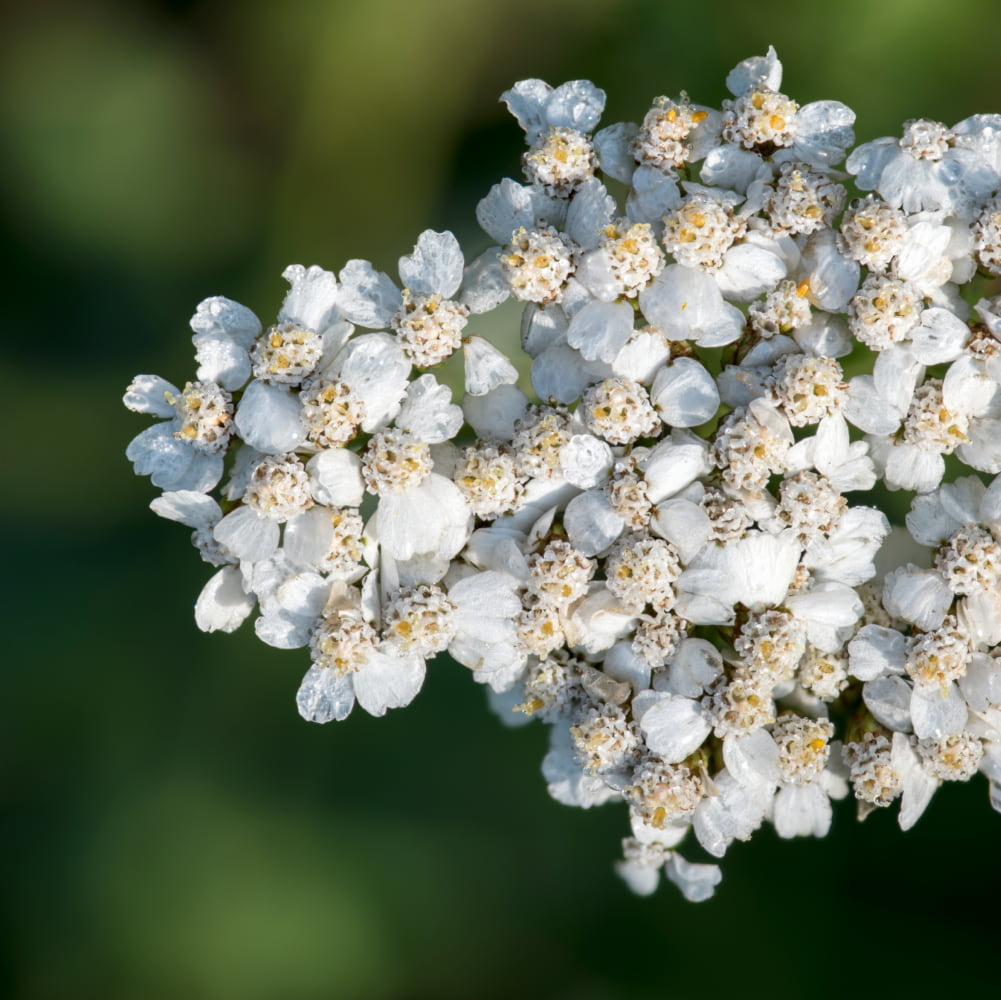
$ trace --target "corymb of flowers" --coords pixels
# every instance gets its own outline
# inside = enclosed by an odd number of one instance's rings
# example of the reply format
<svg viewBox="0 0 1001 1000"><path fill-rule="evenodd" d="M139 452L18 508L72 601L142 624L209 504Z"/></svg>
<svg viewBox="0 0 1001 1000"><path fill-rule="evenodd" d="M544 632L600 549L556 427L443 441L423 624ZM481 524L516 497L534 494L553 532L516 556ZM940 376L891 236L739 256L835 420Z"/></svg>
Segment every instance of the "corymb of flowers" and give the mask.
<svg viewBox="0 0 1001 1000"><path fill-rule="evenodd" d="M524 178L497 183L477 206L476 219L496 245L468 261L454 234L424 231L393 276L353 259L338 272L290 265L286 299L269 325L229 298L209 297L194 312L195 378L180 387L154 375L138 375L124 396L127 407L160 419L130 442L128 459L161 490L153 512L187 526L202 558L216 568L194 605L199 628L231 632L249 618L265 644L304 651L298 711L312 723L344 719L356 706L377 717L419 695L428 661L446 652L489 689L491 707L508 725L537 720L550 729L542 773L556 801L585 808L623 802L632 828L616 870L636 892L651 893L663 873L690 901L709 898L722 877L718 865L690 860L694 848L717 858L768 821L782 838L827 835L834 799L855 795L859 815L894 807L903 830L915 824L941 783L986 776L992 807L1001 808L1001 294L1001 115L975 115L951 127L925 119L906 122L901 135L854 146L854 112L836 100L800 105L782 91L782 67L773 49L733 68L722 109L660 96L632 122L598 127L606 95L591 82L520 81L502 97L525 133ZM530 387L509 359L476 332L478 318L512 296L524 304L520 330ZM895 528L869 499L903 489L907 523ZM434 374L460 348L464 357L461 399Z"/></svg>

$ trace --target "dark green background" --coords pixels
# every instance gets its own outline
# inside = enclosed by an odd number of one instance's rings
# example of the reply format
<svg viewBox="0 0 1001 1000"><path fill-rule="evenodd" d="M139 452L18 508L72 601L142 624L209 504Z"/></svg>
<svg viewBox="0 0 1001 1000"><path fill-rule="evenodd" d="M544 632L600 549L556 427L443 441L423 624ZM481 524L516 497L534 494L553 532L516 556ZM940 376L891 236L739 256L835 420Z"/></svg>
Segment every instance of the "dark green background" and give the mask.
<svg viewBox="0 0 1001 1000"><path fill-rule="evenodd" d="M178 3L106 3L42 3L6 18L0 38L0 195L5 220L2 379L5 682L0 785L4 817L1 996L16 998L384 998L753 996L988 995L998 984L999 817L989 810L984 781L943 789L915 830L901 836L890 813L857 825L846 802L827 841L779 842L769 829L731 850L717 899L695 907L666 885L653 899L634 899L610 872L627 821L622 808L574 812L549 800L537 768L546 743L542 727L503 730L464 669L439 661L414 706L377 721L360 712L339 726L311 727L297 717L293 697L307 657L264 648L246 628L236 636L198 634L190 609L206 575L184 531L145 510L155 490L132 475L123 448L149 422L124 410L119 399L134 373L155 372L181 383L193 373L187 318L203 296L226 293L270 319L284 295L280 271L291 260L335 268L355 256L392 271L423 228L454 228L471 251L487 242L472 225L474 205L494 180L517 172L523 137L496 97L519 77L592 78L610 93L606 122L640 118L652 97L687 89L695 102L719 105L728 68L774 42L786 66L785 91L801 102L836 97L858 110L860 140L898 131L903 119L924 115L951 123L977 111L1001 111L1000 8L991 0L843 2L835 6L571 0Z"/></svg>

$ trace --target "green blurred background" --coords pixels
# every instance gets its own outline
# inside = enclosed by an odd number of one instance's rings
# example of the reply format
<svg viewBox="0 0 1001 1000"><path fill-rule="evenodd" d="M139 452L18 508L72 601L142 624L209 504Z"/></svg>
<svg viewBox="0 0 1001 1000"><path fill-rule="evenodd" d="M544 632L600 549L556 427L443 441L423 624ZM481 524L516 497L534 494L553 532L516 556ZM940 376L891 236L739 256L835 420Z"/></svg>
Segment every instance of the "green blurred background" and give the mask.
<svg viewBox="0 0 1001 1000"><path fill-rule="evenodd" d="M859 111L859 140L897 133L904 118L925 116L953 122L978 111L1001 111L1000 6L991 0L843 2L828 7L734 0L682 5L646 0L367 1L73 3L40 2L5 16L0 39L0 185L6 348L0 357L8 457L3 464L5 672L0 782L4 837L0 996L15 998L291 998L662 997L665 993L837 997L878 990L922 996L997 988L1000 817L989 810L984 781L943 789L915 830L900 836L889 813L857 825L846 802L827 841L779 842L768 829L730 851L717 899L695 907L666 885L651 899L632 898L610 870L627 823L622 808L575 812L549 801L537 767L546 746L543 728L502 729L464 669L439 661L412 707L375 721L360 711L340 726L310 727L295 714L294 695L306 657L263 648L247 627L235 636L198 634L190 608L207 574L185 532L145 509L156 491L132 475L123 449L149 421L125 411L119 399L134 373L155 372L182 383L193 371L187 320L200 298L225 293L270 318L285 292L279 271L291 261L335 267L360 256L391 272L423 228L453 228L470 252L488 243L472 222L476 202L497 178L517 174L523 136L496 98L518 78L592 78L610 94L605 122L640 119L652 96L686 89L696 102L719 105L728 68L774 42L786 66L785 91L801 102L836 97Z"/></svg>

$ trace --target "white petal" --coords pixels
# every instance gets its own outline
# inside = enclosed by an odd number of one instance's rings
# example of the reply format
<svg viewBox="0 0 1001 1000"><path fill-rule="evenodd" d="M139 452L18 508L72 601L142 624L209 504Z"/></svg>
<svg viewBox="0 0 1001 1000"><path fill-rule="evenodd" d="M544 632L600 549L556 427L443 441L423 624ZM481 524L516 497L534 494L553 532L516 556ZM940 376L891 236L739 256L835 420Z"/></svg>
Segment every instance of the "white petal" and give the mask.
<svg viewBox="0 0 1001 1000"><path fill-rule="evenodd" d="M900 776L903 789L900 812L898 816L898 822L902 830L908 830L915 824L925 810L938 786L939 782L926 773L907 737L899 733L894 735L891 761L894 768Z"/></svg>
<svg viewBox="0 0 1001 1000"><path fill-rule="evenodd" d="M205 632L221 631L229 633L237 629L253 610L255 603L254 595L244 592L239 568L232 566L227 566L217 572L204 586L195 605L195 617L198 628Z"/></svg>
<svg viewBox="0 0 1001 1000"><path fill-rule="evenodd" d="M395 416L406 389L411 367L397 338L384 333L374 333L356 337L349 341L338 357L336 363L336 376L347 382L362 401L365 415L362 426L367 434L379 429Z"/></svg>
<svg viewBox="0 0 1001 1000"><path fill-rule="evenodd" d="M277 523L261 517L250 507L238 507L220 520L213 532L215 539L241 561L252 563L268 558L278 546L279 536L279 527Z"/></svg>
<svg viewBox="0 0 1001 1000"><path fill-rule="evenodd" d="M629 339L633 330L634 311L629 303L594 302L585 306L572 317L567 332L567 341L571 347L577 348L585 359L612 362Z"/></svg>
<svg viewBox="0 0 1001 1000"><path fill-rule="evenodd" d="M773 536L760 532L750 532L736 543L737 558L734 567L738 576L732 583L737 588L739 602L750 608L778 604L784 599L794 576L800 553L798 542L790 531Z"/></svg>
<svg viewBox="0 0 1001 1000"><path fill-rule="evenodd" d="M551 797L562 804L585 808L596 806L618 797L620 793L609 787L600 776L591 776L584 774L570 745L553 745L543 760L541 770ZM553 728L554 742L560 730ZM567 727L562 727L562 731L568 733Z"/></svg>
<svg viewBox="0 0 1001 1000"><path fill-rule="evenodd" d="M956 683L950 683L944 688L937 686L915 685L912 695L910 708L914 731L919 738L929 738L940 739L947 736L961 733L966 726L968 715L967 705Z"/></svg>
<svg viewBox="0 0 1001 1000"><path fill-rule="evenodd" d="M786 267L778 254L762 247L745 243L734 246L726 255L723 265L715 275L716 284L726 298L740 302L749 302L773 287L786 276Z"/></svg>
<svg viewBox="0 0 1001 1000"><path fill-rule="evenodd" d="M342 720L350 714L355 702L352 674L339 675L334 669L314 667L307 671L302 681L296 697L299 714L307 721L322 723Z"/></svg>
<svg viewBox="0 0 1001 1000"><path fill-rule="evenodd" d="M781 88L782 74L782 65L773 46L769 46L766 55L751 57L740 62L731 70L726 79L726 86L732 95L739 97L753 87L762 86L776 92Z"/></svg>
<svg viewBox="0 0 1001 1000"><path fill-rule="evenodd" d="M461 493L454 483L435 473L430 473L421 484L399 493L382 496L375 516L376 530L380 544L393 559L405 560L421 553L436 551L444 557L450 558L459 552L468 538L471 522L471 516Z"/></svg>
<svg viewBox="0 0 1001 1000"><path fill-rule="evenodd" d="M662 369L656 376L651 391L651 400L666 425L678 427L695 427L711 419L717 412L720 401L719 392L712 377L698 360L682 357Z"/></svg>
<svg viewBox="0 0 1001 1000"><path fill-rule="evenodd" d="M692 560L700 549L713 535L712 523L702 507L698 504L683 498L676 498L659 503L651 523L651 530L673 544L677 548L682 562L686 564Z"/></svg>
<svg viewBox="0 0 1001 1000"><path fill-rule="evenodd" d="M876 720L891 730L902 732L910 732L912 727L910 706L912 694L911 686L901 676L883 676L866 683L863 688L863 702Z"/></svg>
<svg viewBox="0 0 1001 1000"><path fill-rule="evenodd" d="M203 300L198 306L190 321L190 325L195 334L228 339L233 341L245 350L249 349L261 331L261 323L250 309L232 300L221 296L215 296Z"/></svg>
<svg viewBox="0 0 1001 1000"><path fill-rule="evenodd" d="M778 156L778 160L786 158L805 162L816 167L832 167L843 160L847 151L854 142L854 131L852 127L856 117L854 111L838 101L825 100L805 105L797 113L797 139L786 157Z"/></svg>
<svg viewBox="0 0 1001 1000"><path fill-rule="evenodd" d="M606 175L626 184L630 183L637 164L631 152L631 144L638 131L637 124L631 123L616 123L597 132L592 139L592 145L598 156L601 169Z"/></svg>
<svg viewBox="0 0 1001 1000"><path fill-rule="evenodd" d="M462 400L462 407L466 420L480 438L499 441L510 441L514 434L514 424L525 415L528 405L528 399L518 387L513 385L501 385L483 395L478 396L468 395Z"/></svg>
<svg viewBox="0 0 1001 1000"><path fill-rule="evenodd" d="M817 782L804 786L786 785L780 789L775 799L773 819L776 831L780 837L787 838L799 836L825 836L829 830L832 818L832 807L828 798Z"/></svg>
<svg viewBox="0 0 1001 1000"><path fill-rule="evenodd" d="M922 545L937 547L946 541L966 520L958 521L946 513L939 498L940 492L916 496L912 502L911 509L905 519L908 530L913 538Z"/></svg>
<svg viewBox="0 0 1001 1000"><path fill-rule="evenodd" d="M452 392L448 386L441 385L433 375L425 374L409 384L404 402L396 419L396 425L410 432L419 441L430 444L437 444L451 439L457 434L464 420L462 409L451 402Z"/></svg>
<svg viewBox="0 0 1001 1000"><path fill-rule="evenodd" d="M979 653L973 655L965 676L959 680L959 686L971 710L975 712L985 712L992 706L1001 705L1001 663L988 655Z"/></svg>
<svg viewBox="0 0 1001 1000"><path fill-rule="evenodd" d="M180 389L157 375L137 375L129 385L123 398L124 406L135 412L151 414L168 419L174 417L175 409L173 398L180 396Z"/></svg>
<svg viewBox="0 0 1001 1000"><path fill-rule="evenodd" d="M325 450L316 454L308 461L306 468L310 475L310 492L318 502L334 507L357 507L361 505L365 490L361 469L361 460L357 454L343 448Z"/></svg>
<svg viewBox="0 0 1001 1000"><path fill-rule="evenodd" d="M255 379L248 387L238 405L234 422L240 437L252 447L263 453L284 453L293 451L305 441L306 433L301 420L301 405L298 397L281 385L270 385Z"/></svg>
<svg viewBox="0 0 1001 1000"><path fill-rule="evenodd" d="M616 356L612 364L614 374L648 385L652 382L656 374L670 358L671 347L660 332L652 327L642 330L634 330L629 339Z"/></svg>
<svg viewBox="0 0 1001 1000"><path fill-rule="evenodd" d="M632 187L626 203L627 216L630 220L651 224L657 233L662 229L663 216L680 205L682 196L676 179L656 167L643 165L635 169L631 178Z"/></svg>
<svg viewBox="0 0 1001 1000"><path fill-rule="evenodd" d="M761 823L771 800L771 786L746 786L739 784L725 768L714 780L717 794L702 800L695 812L692 825L700 843L711 855L722 857L731 841L735 839L747 839Z"/></svg>
<svg viewBox="0 0 1001 1000"><path fill-rule="evenodd" d="M466 267L463 278L463 287L458 301L467 307L471 314L481 314L492 310L505 301L510 295L510 288L499 259L497 247L491 247L479 255Z"/></svg>
<svg viewBox="0 0 1001 1000"><path fill-rule="evenodd" d="M924 310L921 316L921 325L911 332L911 349L915 357L922 365L933 365L952 361L959 357L966 342L970 335L969 327L949 310L935 307Z"/></svg>
<svg viewBox="0 0 1001 1000"><path fill-rule="evenodd" d="M718 865L710 864L697 864L688 862L673 852L666 865L665 872L669 880L677 886L686 900L690 902L700 902L711 898L722 878L722 872Z"/></svg>
<svg viewBox="0 0 1001 1000"><path fill-rule="evenodd" d="M869 681L886 674L899 674L903 672L907 651L907 640L898 630L877 625L865 625L848 644L849 660L849 672L860 680Z"/></svg>
<svg viewBox="0 0 1001 1000"><path fill-rule="evenodd" d="M602 362L588 362L574 349L565 344L556 343L543 350L533 361L531 371L531 384L538 397L543 400L567 404L575 402L591 384L611 375L611 369Z"/></svg>
<svg viewBox="0 0 1001 1000"><path fill-rule="evenodd" d="M657 503L680 492L701 476L709 472L710 466L705 443L691 432L684 430L674 430L669 438L663 438L652 450L643 469L648 496L652 502Z"/></svg>
<svg viewBox="0 0 1001 1000"><path fill-rule="evenodd" d="M518 82L510 89L501 94L501 98L528 136L530 141L543 132L546 124L545 111L546 100L552 91L552 87L541 79L527 79Z"/></svg>
<svg viewBox="0 0 1001 1000"><path fill-rule="evenodd" d="M551 305L543 308L529 303L522 312L521 329L521 338L522 348L530 357L535 358L548 347L559 344L565 345L569 320L566 311L558 305Z"/></svg>
<svg viewBox="0 0 1001 1000"><path fill-rule="evenodd" d="M778 762L779 758L779 749L770 733L761 728L742 736L728 736L723 743L724 760L727 770L739 782L744 785L777 784L779 780Z"/></svg>
<svg viewBox="0 0 1001 1000"><path fill-rule="evenodd" d="M886 435L894 433L901 423L903 413L890 402L882 397L876 389L873 377L869 375L860 375L850 379L848 397L843 409L844 417L855 426L869 434Z"/></svg>
<svg viewBox="0 0 1001 1000"><path fill-rule="evenodd" d="M737 308L724 302L720 288L710 275L674 263L666 267L656 279L640 293L640 306L647 319L673 340L694 339L702 346L711 347L722 346L739 338L743 330L744 317Z"/></svg>
<svg viewBox="0 0 1001 1000"><path fill-rule="evenodd" d="M932 631L940 626L953 599L953 594L940 574L934 570L922 570L911 563L888 574L884 583L883 604L890 614L904 619L916 625L923 631Z"/></svg>
<svg viewBox="0 0 1001 1000"><path fill-rule="evenodd" d="M730 144L724 144L709 151L705 158L700 174L703 183L718 188L742 192L747 191L763 173L768 177L768 168L755 153Z"/></svg>
<svg viewBox="0 0 1001 1000"><path fill-rule="evenodd" d="M457 238L450 232L437 232L427 229L420 236L411 255L400 258L399 269L401 281L412 293L422 295L439 294L446 299L451 299L462 283L464 264L463 254Z"/></svg>
<svg viewBox="0 0 1001 1000"><path fill-rule="evenodd" d="M618 537L624 529L624 522L613 510L607 497L603 491L592 490L574 497L567 505L563 520L568 537L573 546L586 556L593 556L605 551Z"/></svg>
<svg viewBox="0 0 1001 1000"><path fill-rule="evenodd" d="M898 444L890 451L885 464L885 479L888 486L923 492L936 488L940 483L945 470L945 462L941 454L902 444Z"/></svg>
<svg viewBox="0 0 1001 1000"><path fill-rule="evenodd" d="M657 703L643 714L640 724L646 738L648 748L663 758L666 763L679 763L700 747L710 732L712 727L703 714L699 703L689 699L668 694L661 696Z"/></svg>
<svg viewBox="0 0 1001 1000"><path fill-rule="evenodd" d="M196 349L195 355L198 365L197 378L204 381L214 381L225 389L233 391L242 387L250 378L252 369L248 348L242 345L232 338L224 335L206 333L194 335L193 340Z"/></svg>
<svg viewBox="0 0 1001 1000"><path fill-rule="evenodd" d="M829 230L825 229L810 235L803 250L801 266L809 275L809 300L821 309L831 312L844 312L858 287L860 275L860 263L841 254L837 246L835 234ZM830 356L841 356L831 352Z"/></svg>
<svg viewBox="0 0 1001 1000"><path fill-rule="evenodd" d="M606 102L606 93L587 80L577 80L565 83L557 87L547 96L545 104L545 120L551 126L572 128L585 133L593 131L598 122Z"/></svg>
<svg viewBox="0 0 1001 1000"><path fill-rule="evenodd" d="M531 189L509 178L505 179L492 187L490 191L477 205L476 218L482 229L499 244L504 245L510 242L513 232L522 226L528 229L533 229L535 225L535 203Z"/></svg>
<svg viewBox="0 0 1001 1000"><path fill-rule="evenodd" d="M670 662L669 682L671 693L694 699L700 698L708 687L723 673L724 667L722 655L718 649L707 640L696 638L689 638L681 640Z"/></svg>
<svg viewBox="0 0 1001 1000"><path fill-rule="evenodd" d="M376 271L368 261L355 259L348 262L340 273L341 288L338 304L341 313L351 322L370 329L380 329L388 326L393 316L403 303L399 289L388 275Z"/></svg>
<svg viewBox="0 0 1001 1000"><path fill-rule="evenodd" d="M590 489L605 481L614 461L612 450L607 443L590 434L576 434L559 451L560 468L564 479L569 483L583 490Z"/></svg>
<svg viewBox="0 0 1001 1000"><path fill-rule="evenodd" d="M195 529L203 529L213 525L221 518L221 511L217 502L211 497L203 493L192 491L175 491L166 493L150 502L150 508L161 517L184 524Z"/></svg>
<svg viewBox="0 0 1001 1000"><path fill-rule="evenodd" d="M271 647L279 649L295 649L305 647L309 642L310 636L315 626L315 620L300 617L284 611L273 609L255 620L255 633L260 640Z"/></svg>
<svg viewBox="0 0 1001 1000"><path fill-rule="evenodd" d="M338 319L337 308L337 282L334 274L314 265L307 269L301 265L291 265L283 272L283 276L291 285L278 316L279 323L289 322L321 333Z"/></svg>
<svg viewBox="0 0 1001 1000"><path fill-rule="evenodd" d="M360 705L370 714L377 717L384 715L387 709L407 706L419 692L425 678L425 662L419 657L396 657L373 651L365 664L354 676L354 693Z"/></svg>
<svg viewBox="0 0 1001 1000"><path fill-rule="evenodd" d="M158 423L144 430L131 441L126 450L126 456L133 463L136 475L149 475L153 484L163 490L170 492L184 490L204 493L213 488L221 477L223 469L222 455L211 455L196 451L189 443L175 438L170 423Z"/></svg>
<svg viewBox="0 0 1001 1000"><path fill-rule="evenodd" d="M466 391L473 396L483 395L502 385L515 384L519 378L517 370L507 357L490 343L481 337L473 335L463 341L463 350L465 365L465 379Z"/></svg>
<svg viewBox="0 0 1001 1000"><path fill-rule="evenodd" d="M591 249L598 245L602 229L610 223L617 213L616 201L609 195L604 185L597 178L591 177L576 193L570 203L567 212L565 232L576 244L585 249Z"/></svg>
<svg viewBox="0 0 1001 1000"><path fill-rule="evenodd" d="M318 568L330 552L333 541L333 524L330 511L325 507L317 506L289 520L286 525L283 544L287 557L293 564L306 568Z"/></svg>

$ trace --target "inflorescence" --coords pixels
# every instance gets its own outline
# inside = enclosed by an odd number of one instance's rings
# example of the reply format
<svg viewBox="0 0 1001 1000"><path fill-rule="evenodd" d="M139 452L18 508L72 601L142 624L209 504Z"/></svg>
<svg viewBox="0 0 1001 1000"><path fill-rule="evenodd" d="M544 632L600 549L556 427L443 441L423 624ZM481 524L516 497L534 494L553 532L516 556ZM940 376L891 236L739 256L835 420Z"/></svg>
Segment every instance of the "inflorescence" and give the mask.
<svg viewBox="0 0 1001 1000"><path fill-rule="evenodd" d="M496 244L468 263L454 234L425 231L393 277L353 259L339 273L293 265L283 273L291 287L273 325L223 296L202 301L191 322L198 370L182 389L154 375L137 376L124 397L129 408L161 419L130 442L127 457L163 491L151 509L188 527L201 557L216 568L194 606L199 628L231 632L256 612L255 633L272 647L307 649L311 662L296 696L301 716L316 723L346 718L356 701L373 716L409 704L421 689L427 661L444 651L490 688L492 708L508 723L540 719L552 736L541 770L555 800L582 807L624 801L633 828L617 870L636 892L652 892L662 871L692 901L712 896L720 868L687 861L677 850L688 832L713 857L769 820L781 837L827 834L834 800L854 793L860 815L899 804L899 826L910 828L942 782L987 776L993 808L1001 808L1001 294L1001 115L976 115L953 126L911 120L901 135L853 147L854 112L834 100L800 106L781 91L782 67L773 50L735 66L721 110L659 96L641 120L598 129L606 95L590 82L521 81L502 97L527 136L523 183L505 178L477 206L477 222ZM512 296L524 303L520 336L531 374L531 399L510 360L475 332L477 318ZM905 529L853 495L880 487L912 493ZM433 371L462 348L464 390L458 404Z"/></svg>

